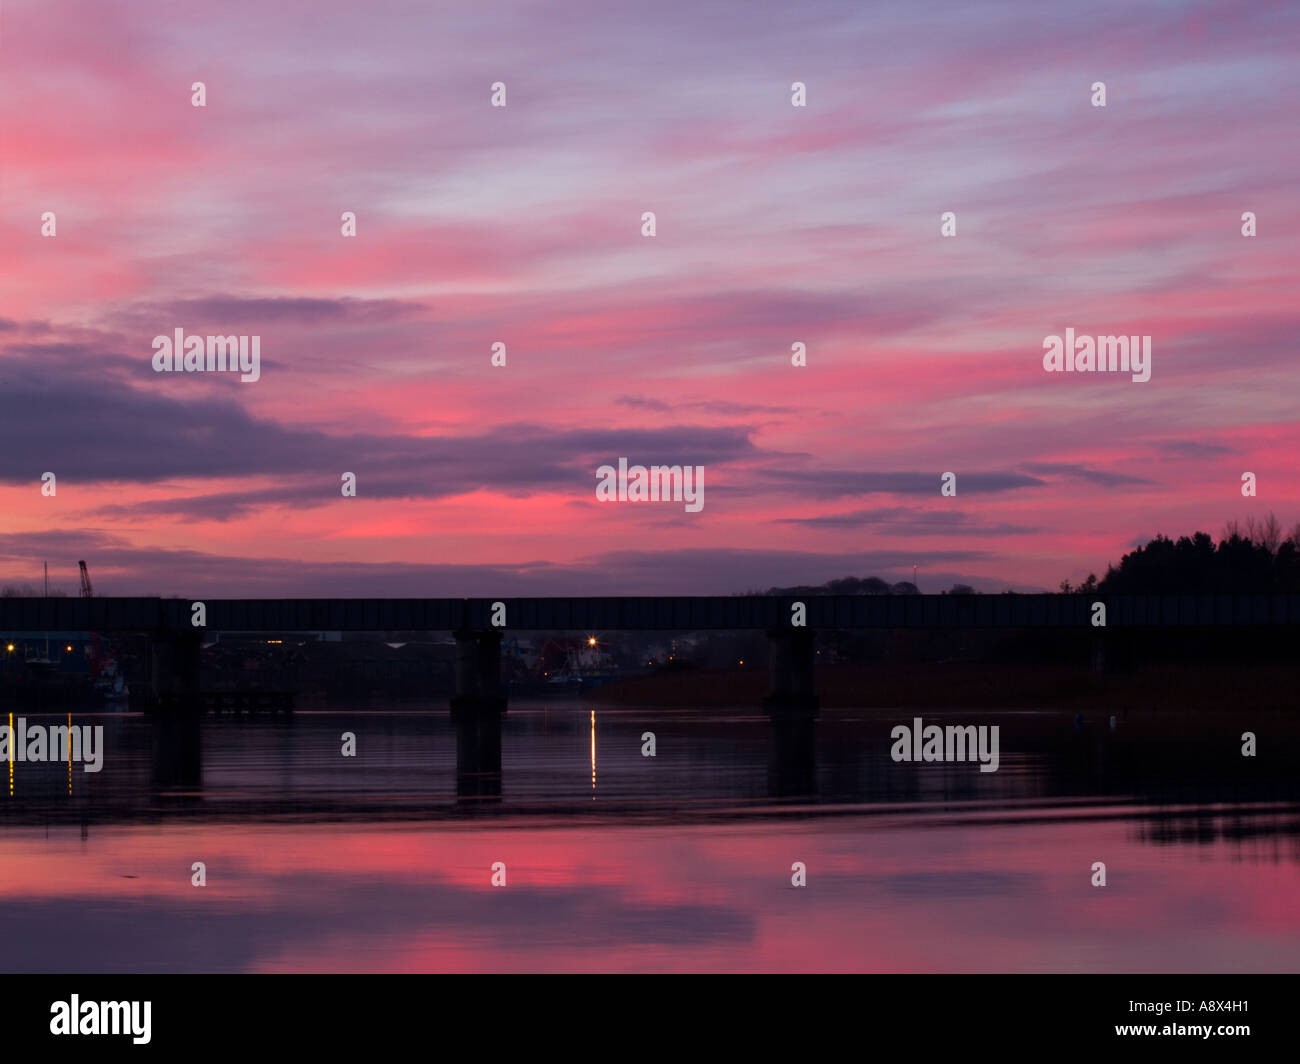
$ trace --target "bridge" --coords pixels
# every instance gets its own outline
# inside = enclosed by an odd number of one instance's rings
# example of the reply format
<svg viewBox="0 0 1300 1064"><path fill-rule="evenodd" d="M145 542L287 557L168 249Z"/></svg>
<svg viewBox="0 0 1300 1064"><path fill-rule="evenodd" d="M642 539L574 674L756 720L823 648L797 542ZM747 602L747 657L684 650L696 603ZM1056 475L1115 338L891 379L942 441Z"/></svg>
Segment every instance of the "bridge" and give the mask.
<svg viewBox="0 0 1300 1064"><path fill-rule="evenodd" d="M458 642L453 714L504 713L505 700L500 683L500 641L505 631L647 631L766 630L771 642L771 693L767 703L770 711L817 711L812 677L814 632L819 629L1091 628L1097 630L1178 627L1300 626L1300 594L1113 596L1096 594L828 596L811 594L668 597L320 599L0 598L0 635L7 631L137 631L151 634L154 696L174 699L198 691L198 650L205 632L278 631L449 631ZM1105 626L1097 625L1096 603L1105 605Z"/></svg>
<svg viewBox="0 0 1300 1064"><path fill-rule="evenodd" d="M1093 602L1105 602L1108 627L1142 626L1300 625L1300 594L1107 596L1062 594L941 595L614 597L338 599L0 598L0 631L192 631L194 601L204 602L207 629L214 631L447 631L498 628L521 630L743 630L789 626L794 602L805 604L807 627L840 629L1072 627L1091 624ZM493 624L493 615L497 604L504 606L504 624Z"/></svg>

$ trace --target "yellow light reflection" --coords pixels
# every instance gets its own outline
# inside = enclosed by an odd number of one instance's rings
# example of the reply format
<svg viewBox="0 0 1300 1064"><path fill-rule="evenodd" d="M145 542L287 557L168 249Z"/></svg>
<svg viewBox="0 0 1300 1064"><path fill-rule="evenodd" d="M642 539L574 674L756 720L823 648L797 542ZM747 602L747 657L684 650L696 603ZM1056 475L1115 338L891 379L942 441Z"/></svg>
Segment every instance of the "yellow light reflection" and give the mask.
<svg viewBox="0 0 1300 1064"><path fill-rule="evenodd" d="M8 715L9 726L9 794L11 798L14 793L14 756L13 745L15 740L13 729L13 715L12 712Z"/></svg>
<svg viewBox="0 0 1300 1064"><path fill-rule="evenodd" d="M71 716L69 712L68 717L68 793L70 797L72 793L72 766L71 749L72 745L71 741L72 727Z"/></svg>
<svg viewBox="0 0 1300 1064"><path fill-rule="evenodd" d="M594 710L591 713L591 731L590 748L592 780L592 785L593 791L596 787L596 746L595 723L595 715Z"/></svg>

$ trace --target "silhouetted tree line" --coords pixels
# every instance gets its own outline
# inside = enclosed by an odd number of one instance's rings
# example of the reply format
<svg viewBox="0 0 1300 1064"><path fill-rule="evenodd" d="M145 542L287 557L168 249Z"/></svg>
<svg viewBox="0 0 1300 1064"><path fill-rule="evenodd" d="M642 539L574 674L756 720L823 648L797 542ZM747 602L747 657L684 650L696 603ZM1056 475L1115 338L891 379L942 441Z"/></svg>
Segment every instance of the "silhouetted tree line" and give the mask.
<svg viewBox="0 0 1300 1064"><path fill-rule="evenodd" d="M796 595L817 596L822 595L914 595L919 593L915 584L908 581L901 581L892 584L877 577L860 578L856 577L846 577L831 580L819 586L804 585L788 587L773 587L763 591L751 591L750 594L775 596Z"/></svg>
<svg viewBox="0 0 1300 1064"><path fill-rule="evenodd" d="M1123 556L1117 567L1112 564L1099 582L1093 574L1077 588L1064 581L1060 589L1064 593L1093 592L1108 594L1174 594L1300 592L1300 522L1285 538L1275 514L1262 520L1248 519L1244 529L1235 521L1228 523L1217 545L1209 533L1199 532L1175 540L1161 535Z"/></svg>
<svg viewBox="0 0 1300 1064"><path fill-rule="evenodd" d="M1279 520L1272 514L1261 520L1249 517L1244 526L1233 520L1227 524L1217 544L1209 533L1199 532L1174 540L1162 535L1124 555L1117 565L1110 565L1101 581L1093 573L1076 586L1065 580L1058 586L1061 593L1156 594L1246 593L1288 592L1300 593L1300 522L1284 537ZM803 585L747 592L752 595L914 595L920 592L910 580L892 583L877 577L844 577L817 586ZM942 594L959 595L978 594L972 586L958 582Z"/></svg>

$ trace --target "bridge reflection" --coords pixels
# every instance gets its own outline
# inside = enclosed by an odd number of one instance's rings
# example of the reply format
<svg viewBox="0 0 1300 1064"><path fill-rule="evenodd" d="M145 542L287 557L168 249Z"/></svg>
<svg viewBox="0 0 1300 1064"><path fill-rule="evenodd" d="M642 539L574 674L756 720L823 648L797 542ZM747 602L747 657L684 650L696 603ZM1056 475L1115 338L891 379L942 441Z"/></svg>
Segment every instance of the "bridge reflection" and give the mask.
<svg viewBox="0 0 1300 1064"><path fill-rule="evenodd" d="M462 804L470 807L502 798L502 715L498 713L457 714L455 718L456 742L456 791L458 799Z"/></svg>
<svg viewBox="0 0 1300 1064"><path fill-rule="evenodd" d="M808 716L794 714L790 715L773 715L770 719L770 729L768 771L768 796L774 798L813 797L817 792L817 779L815 722Z"/></svg>
<svg viewBox="0 0 1300 1064"><path fill-rule="evenodd" d="M782 714L737 710L608 709L540 702L497 714L327 712L298 714L291 725L276 717L217 718L189 710L153 716L125 714L72 718L105 726L103 770L89 774L76 765L9 763L12 792L0 798L0 825L103 824L179 818L244 821L433 820L488 813L562 818L600 816L664 819L781 815L829 815L856 807L882 814L898 809L1005 821L1019 818L1121 816L1149 824L1140 836L1149 843L1300 837L1300 723L1293 714L1134 712L1111 727L1105 710L1077 722L1067 713L926 713L926 722L998 724L1002 730L1000 769L985 775L972 763L899 764L891 759L891 728L912 716L869 710ZM1247 729L1259 735L1259 756L1242 757L1240 736ZM355 732L359 757L341 757L340 735ZM656 757L646 756L645 732L657 735Z"/></svg>

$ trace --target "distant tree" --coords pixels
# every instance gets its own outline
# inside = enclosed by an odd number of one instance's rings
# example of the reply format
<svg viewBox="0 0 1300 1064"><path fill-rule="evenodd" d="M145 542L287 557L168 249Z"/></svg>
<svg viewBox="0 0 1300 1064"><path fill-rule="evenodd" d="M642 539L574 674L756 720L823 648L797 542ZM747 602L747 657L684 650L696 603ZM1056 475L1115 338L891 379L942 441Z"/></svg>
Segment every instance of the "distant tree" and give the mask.
<svg viewBox="0 0 1300 1064"><path fill-rule="evenodd" d="M1275 514L1271 512L1267 517L1257 522L1253 515L1248 517L1246 538L1256 545L1264 548L1271 554L1275 554L1282 540L1281 525Z"/></svg>
<svg viewBox="0 0 1300 1064"><path fill-rule="evenodd" d="M1283 538L1281 522L1272 514L1262 519L1248 518L1244 530L1237 521L1227 521L1222 539L1216 544L1208 533L1200 532L1174 540L1162 535L1124 555L1117 565L1111 565L1099 583L1092 577L1073 591L1115 594L1166 594L1300 592L1300 524L1289 537ZM1063 593L1072 590L1067 581L1060 586Z"/></svg>
<svg viewBox="0 0 1300 1064"><path fill-rule="evenodd" d="M972 595L977 593L974 588L969 585L961 583L956 583L948 590L947 594L954 595Z"/></svg>
<svg viewBox="0 0 1300 1064"><path fill-rule="evenodd" d="M905 582L892 585L878 577L859 578L855 577L845 577L831 580L817 587L805 585L786 587L773 587L764 592L753 592L757 594L774 595L866 595L917 594L917 590L911 582Z"/></svg>
<svg viewBox="0 0 1300 1064"><path fill-rule="evenodd" d="M824 585L825 593L841 595L890 594L890 585L882 579L875 577L863 578L848 577L829 581Z"/></svg>

